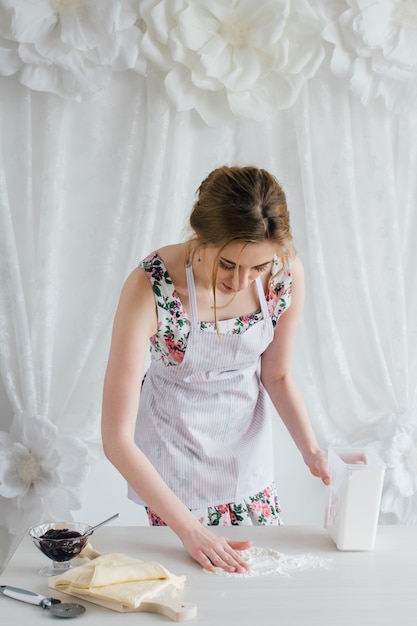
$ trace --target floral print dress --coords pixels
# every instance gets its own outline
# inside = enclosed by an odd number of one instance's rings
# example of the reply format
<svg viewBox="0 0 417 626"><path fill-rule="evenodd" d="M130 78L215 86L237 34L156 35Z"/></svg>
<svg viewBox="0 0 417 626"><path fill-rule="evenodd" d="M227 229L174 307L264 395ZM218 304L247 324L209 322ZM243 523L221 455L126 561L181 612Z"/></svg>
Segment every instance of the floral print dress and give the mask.
<svg viewBox="0 0 417 626"><path fill-rule="evenodd" d="M151 359L160 361L168 367L181 363L185 354L190 328L190 319L183 307L171 278L158 252L153 252L138 265L145 271L153 289L158 313L158 331L151 339ZM204 524L209 526L246 525L269 525L281 523L279 515L280 509L275 484L270 484L258 493L251 495L239 502L223 503L204 509L192 509L192 513ZM291 292L292 282L290 261L284 268L276 256L273 265L269 287L266 297L268 312L275 327L281 314L287 309L291 302ZM221 332L238 334L243 333L262 318L261 309L251 314L228 320L222 320L218 322ZM165 525L164 521L151 509L146 507L148 517L151 525ZM216 332L215 322L200 321L200 330L207 332Z"/></svg>

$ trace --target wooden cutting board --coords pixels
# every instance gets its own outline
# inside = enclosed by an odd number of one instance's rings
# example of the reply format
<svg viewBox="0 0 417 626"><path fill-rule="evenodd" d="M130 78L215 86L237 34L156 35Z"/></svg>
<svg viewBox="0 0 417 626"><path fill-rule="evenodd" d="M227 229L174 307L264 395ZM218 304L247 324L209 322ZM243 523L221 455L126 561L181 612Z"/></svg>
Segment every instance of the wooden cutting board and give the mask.
<svg viewBox="0 0 417 626"><path fill-rule="evenodd" d="M177 622L190 620L196 616L197 612L197 606L190 603L185 603L172 594L177 590L172 586L159 593L156 598L141 602L140 606L136 608L128 607L117 603L79 594L72 593L67 595L122 613L131 612L151 612L161 614ZM48 586L53 589L53 581L55 577L48 578ZM61 594L67 592L59 590Z"/></svg>

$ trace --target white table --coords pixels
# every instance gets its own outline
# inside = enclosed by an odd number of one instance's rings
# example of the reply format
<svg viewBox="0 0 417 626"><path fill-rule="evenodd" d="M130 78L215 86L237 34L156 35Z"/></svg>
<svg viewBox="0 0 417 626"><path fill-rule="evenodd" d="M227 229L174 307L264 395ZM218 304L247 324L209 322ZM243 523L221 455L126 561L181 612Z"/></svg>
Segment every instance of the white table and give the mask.
<svg viewBox="0 0 417 626"><path fill-rule="evenodd" d="M188 556L177 537L169 528L108 526L97 530L92 539L93 547L102 553L120 552L142 560L152 559L160 562L175 574L186 574L187 580L184 589L179 592L184 601L198 605L198 614L187 623L208 626L254 625L265 626L417 626L417 526L379 526L375 549L369 552L339 552L324 528L299 526L218 528L214 530L235 539L251 539L255 546L275 549L286 554L313 554L331 560L330 568L318 568L292 573L288 578L277 574L238 579L209 574ZM38 574L39 569L47 564L47 560L26 536L0 578L0 585L11 585L58 598L65 602L79 602L87 608L86 613L69 623L101 626L167 624L175 622L164 616L152 613L119 613L48 589L46 579ZM38 607L0 596L0 626L39 626L54 618Z"/></svg>

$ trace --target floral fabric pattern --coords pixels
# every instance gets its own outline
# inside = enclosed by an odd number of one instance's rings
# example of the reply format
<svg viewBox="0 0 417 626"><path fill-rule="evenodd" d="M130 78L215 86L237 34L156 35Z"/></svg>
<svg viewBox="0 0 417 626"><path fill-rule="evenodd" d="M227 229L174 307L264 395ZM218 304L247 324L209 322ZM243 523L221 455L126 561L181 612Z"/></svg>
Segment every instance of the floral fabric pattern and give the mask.
<svg viewBox="0 0 417 626"><path fill-rule="evenodd" d="M274 483L268 487L254 495L239 502L235 502L208 507L207 509L191 509L191 511L199 520L204 526L222 526L245 525L261 526L270 525L281 525L281 520L279 515L280 509L279 503ZM165 522L150 508L146 506L146 509L150 525L155 526L166 526Z"/></svg>
<svg viewBox="0 0 417 626"><path fill-rule="evenodd" d="M151 283L158 309L158 331L151 339L151 353L152 359L161 361L167 366L181 363L184 357L191 324L190 319L184 309L176 291L171 278L158 252L152 252L139 265L146 273ZM291 290L292 286L291 267L280 268L280 262L276 257L272 271L272 278L266 298L269 312L275 327L281 314L288 308L291 302ZM256 312L229 320L218 321L220 332L238 334L242 333L262 319L262 314L260 309ZM210 332L216 332L215 321L200 321L200 330Z"/></svg>

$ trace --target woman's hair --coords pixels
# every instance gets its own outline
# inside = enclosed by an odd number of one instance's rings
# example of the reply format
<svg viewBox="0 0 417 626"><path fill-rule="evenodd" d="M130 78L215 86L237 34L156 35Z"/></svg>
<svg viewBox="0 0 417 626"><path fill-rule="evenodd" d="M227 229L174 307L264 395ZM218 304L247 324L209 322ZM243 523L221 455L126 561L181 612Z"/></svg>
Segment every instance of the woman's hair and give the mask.
<svg viewBox="0 0 417 626"><path fill-rule="evenodd" d="M285 193L275 177L265 170L253 166L237 167L223 166L211 172L199 187L196 200L190 216L190 225L196 235L191 240L195 242L195 247L212 246L222 249L231 242L237 240L247 243L258 243L266 241L276 244L276 252L283 262L285 257L294 256L290 222Z"/></svg>
<svg viewBox="0 0 417 626"><path fill-rule="evenodd" d="M218 261L223 249L231 242L256 243L269 242L275 244L277 256L281 259L282 265L286 265L286 258L295 256L285 193L276 178L265 170L253 166L233 167L223 166L211 172L201 184L197 192L197 198L190 216L190 225L194 233L190 240L190 262L198 249L207 246L219 248L212 276L212 284L214 295L218 269Z"/></svg>

